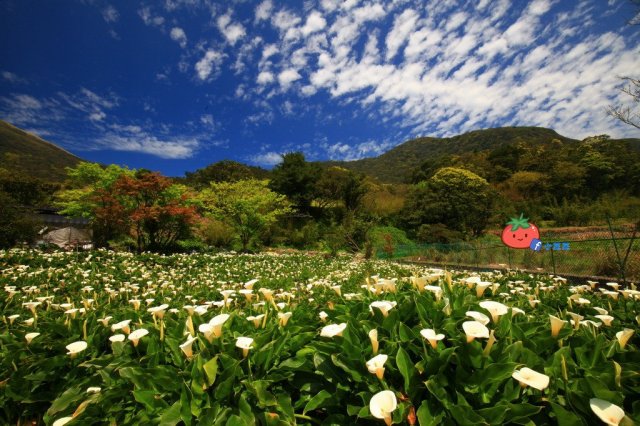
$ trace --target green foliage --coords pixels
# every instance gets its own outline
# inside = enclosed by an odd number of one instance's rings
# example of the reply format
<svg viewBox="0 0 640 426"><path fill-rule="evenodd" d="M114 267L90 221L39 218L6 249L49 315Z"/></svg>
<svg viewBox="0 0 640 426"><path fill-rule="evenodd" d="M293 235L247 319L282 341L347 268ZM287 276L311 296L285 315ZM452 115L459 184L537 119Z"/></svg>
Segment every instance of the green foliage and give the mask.
<svg viewBox="0 0 640 426"><path fill-rule="evenodd" d="M223 221L210 217L202 219L198 224L196 231L199 238L205 243L210 246L221 248L231 248L232 243L235 236L234 228Z"/></svg>
<svg viewBox="0 0 640 426"><path fill-rule="evenodd" d="M441 223L436 223L432 224L421 224L416 231L416 239L423 243L449 243L464 240L464 234L459 231L450 229L445 225Z"/></svg>
<svg viewBox="0 0 640 426"><path fill-rule="evenodd" d="M57 193L57 205L63 208L62 214L85 217L91 219L94 232L94 238L97 246L106 246L111 241L123 240L125 247L129 245L129 237L134 237L137 251L148 250L168 250L180 239L187 237L195 214L194 200L189 196L186 186L171 183L169 179L158 174L143 170L135 171L115 165L104 167L94 163L82 163L68 170L69 188Z"/></svg>
<svg viewBox="0 0 640 426"><path fill-rule="evenodd" d="M5 192L0 189L0 248L10 248L21 242L31 243L34 240L41 225L30 210L26 208Z"/></svg>
<svg viewBox="0 0 640 426"><path fill-rule="evenodd" d="M555 217L556 206L563 205L563 198L575 205L579 204L585 219L576 222L589 223L602 217L595 206L604 195L623 190L629 196L640 196L640 139L626 139L614 140L605 135L591 137L581 141L565 138L548 129L519 127L481 130L450 138L419 138L400 145L379 157L350 162L332 162L326 163L369 174L385 182L399 182L408 180L416 183L430 179L442 167L453 167L469 170L486 179L499 194L493 215L497 224L504 219L503 210L528 212L551 220L566 223L566 216ZM380 193L373 190L364 197L366 203ZM417 232L420 221L410 226L412 233ZM594 216L584 213L585 209L593 212ZM397 219L391 218L392 223Z"/></svg>
<svg viewBox="0 0 640 426"><path fill-rule="evenodd" d="M441 159L446 160L447 156L460 156L464 154L470 154L470 160L498 148L508 150L515 145L535 148L540 145L550 145L555 140L565 143L576 142L557 134L554 130L534 127L505 127L501 128L471 131L462 135L449 138L433 138L429 137L419 138L405 142L378 157L349 162L329 162L328 165L336 165L373 176L386 183L394 183L409 182L416 169L425 162ZM515 165L509 165L509 161L505 159L502 163L509 166L508 170L515 170ZM454 164L458 168L461 164L457 159ZM450 164L442 164L443 167Z"/></svg>
<svg viewBox="0 0 640 426"><path fill-rule="evenodd" d="M133 176L135 171L115 165L111 165L104 167L96 163L82 162L75 167L71 168L67 168L68 181L67 188L61 191L56 194L56 205L62 208L61 213L67 215L74 217L83 217L95 219L95 213L97 209L106 205L106 199L100 196L100 194L109 192L118 179L122 176Z"/></svg>
<svg viewBox="0 0 640 426"><path fill-rule="evenodd" d="M272 171L271 179L269 183L269 188L276 192L287 196L293 203L297 207L303 211L308 211L310 206L316 195L316 183L320 175L320 167L316 164L307 162L303 153L299 152L293 152L282 155L282 161Z"/></svg>
<svg viewBox="0 0 640 426"><path fill-rule="evenodd" d="M9 248L19 243L31 243L36 239L37 233L42 227L42 223L38 218L36 213L38 208L46 206L50 200L52 192L59 188L58 184L45 182L35 178L17 173L12 173L0 167L0 248Z"/></svg>
<svg viewBox="0 0 640 426"><path fill-rule="evenodd" d="M346 169L338 167L331 167L322 171L316 183L315 193L316 201L323 206L340 205L347 211L355 211L361 206L363 198L366 194L368 190L364 175L355 173Z"/></svg>
<svg viewBox="0 0 640 426"><path fill-rule="evenodd" d="M185 184L200 190L207 188L211 182L234 182L242 180L255 179L261 180L268 179L270 175L269 171L263 169L258 167L250 166L230 160L222 160L195 171L185 173Z"/></svg>
<svg viewBox="0 0 640 426"><path fill-rule="evenodd" d="M56 183L46 182L39 179L16 172L0 168L0 190L11 196L20 205L26 207L35 208L48 206L51 201L52 195L55 191L59 189L60 185Z"/></svg>
<svg viewBox="0 0 640 426"><path fill-rule="evenodd" d="M469 236L479 236L486 226L491 215L491 208L493 201L493 194L489 185L484 179L467 170L447 167L440 170L428 180L415 186L408 198L404 216L408 224L416 228L422 224L443 224L448 228Z"/></svg>
<svg viewBox="0 0 640 426"><path fill-rule="evenodd" d="M0 388L0 424L52 423L71 415L75 424L243 425L384 424L373 416L372 400L380 391L389 390L398 404L386 420L395 424L411 424L414 415L420 425L593 424L600 422L590 404L594 397L619 406L627 417L621 424L639 421L640 360L637 331L638 300L617 293L615 298L588 286L570 286L555 277L516 272L471 274L377 261L355 261L350 255L333 258L305 253L248 255L244 254L142 255L109 252L44 254L32 251L1 251L0 312L4 320L0 333L0 371L4 373ZM470 319L470 310L486 314L491 337L477 337L469 341L462 324ZM148 330L135 347L130 338L114 343L109 338L123 331L111 327L128 318L131 330ZM521 385L517 372L527 368L548 377L548 383L536 386L529 381ZM380 375L366 363L375 356L370 333L375 329L377 353L387 357ZM217 336L209 339L204 332L219 314L228 315ZM72 358L64 347L80 339L88 345ZM550 314L566 322L555 337L551 333ZM490 311L485 301L504 302L504 313ZM236 346L239 336L254 339L246 352ZM443 336L432 343L421 334L428 328ZM614 320L607 326L595 308L607 310ZM251 301L239 294L255 283ZM340 324L342 332L334 334L324 327ZM568 322L577 314L583 317L575 327ZM625 341L619 336L626 329L633 334ZM482 294L477 281L489 284ZM159 308L165 308L162 317L151 313ZM279 318L284 313L291 314L286 324ZM42 296L40 304L23 305ZM35 331L40 334L27 341L27 334ZM249 316L263 315L256 324ZM270 288L275 302L265 297ZM232 297L225 290L238 292Z"/></svg>
<svg viewBox="0 0 640 426"><path fill-rule="evenodd" d="M407 246L415 245L407 236L403 230L390 226L376 226L371 229L368 234L368 237L377 253L386 252L390 248L392 249L400 245ZM387 250L385 250L385 246L388 246Z"/></svg>
<svg viewBox="0 0 640 426"><path fill-rule="evenodd" d="M291 212L290 204L285 197L270 190L266 180L252 180L232 182L211 183L209 188L201 192L200 198L206 211L215 219L227 223L233 227L241 242L243 250L247 249L252 241L259 242L260 233L276 223L280 217Z"/></svg>

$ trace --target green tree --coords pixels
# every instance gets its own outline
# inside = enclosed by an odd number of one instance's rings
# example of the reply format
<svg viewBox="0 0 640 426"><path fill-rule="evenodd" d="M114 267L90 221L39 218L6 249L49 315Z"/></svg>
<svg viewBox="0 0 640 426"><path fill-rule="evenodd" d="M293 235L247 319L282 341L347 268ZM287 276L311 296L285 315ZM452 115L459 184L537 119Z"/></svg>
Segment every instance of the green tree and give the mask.
<svg viewBox="0 0 640 426"><path fill-rule="evenodd" d="M501 186L503 190L510 199L514 201L531 200L538 199L544 196L549 191L550 185L548 176L540 172L526 171L519 171L510 176Z"/></svg>
<svg viewBox="0 0 640 426"><path fill-rule="evenodd" d="M38 229L41 225L28 208L19 203L5 191L0 190L0 228L0 248L10 248L21 242L32 242L37 234Z"/></svg>
<svg viewBox="0 0 640 426"><path fill-rule="evenodd" d="M415 230L422 224L443 224L448 228L462 233L467 236L479 236L486 227L492 212L493 198L493 191L486 180L467 170L450 167L445 167L436 172L430 179L415 185L408 197L404 212L407 224Z"/></svg>
<svg viewBox="0 0 640 426"><path fill-rule="evenodd" d="M301 211L309 212L311 204L316 196L316 183L321 173L320 166L316 164L307 162L303 153L299 152L294 152L282 155L282 162L273 169L269 188L274 191L287 196Z"/></svg>
<svg viewBox="0 0 640 426"><path fill-rule="evenodd" d="M84 217L92 220L94 242L97 247L106 246L110 240L128 231L124 222L125 217L121 216L117 221L112 217L95 216L98 211L113 209L117 200L113 197L112 188L121 176L134 176L134 171L114 165L104 167L96 163L82 162L75 167L67 169L67 188L57 193L55 204L62 208L61 213L73 217Z"/></svg>
<svg viewBox="0 0 640 426"><path fill-rule="evenodd" d="M247 250L252 240L259 237L261 233L271 226L275 224L280 217L291 212L291 205L285 196L270 190L267 180L257 180L252 179L233 182L210 183L210 187L201 192L200 199L206 212L211 216L232 226L239 237L243 250Z"/></svg>
<svg viewBox="0 0 640 426"><path fill-rule="evenodd" d="M316 183L316 196L321 206L335 205L340 204L346 211L353 211L359 208L362 203L363 198L367 192L367 184L364 175L339 167L336 166L323 170Z"/></svg>
<svg viewBox="0 0 640 426"><path fill-rule="evenodd" d="M106 246L112 240L122 237L133 237L138 251L147 250L168 250L180 239L189 236L189 227L197 217L194 203L185 186L173 184L171 180L156 173L143 170L135 171L113 165L106 167L93 163L81 163L76 167L67 169L70 188L57 193L57 204L63 208L62 214L91 218L96 246Z"/></svg>
<svg viewBox="0 0 640 426"><path fill-rule="evenodd" d="M563 160L557 162L549 177L551 186L551 190L556 199L560 200L568 198L574 198L584 193L585 187L584 188L586 172L584 168L573 161Z"/></svg>
<svg viewBox="0 0 640 426"><path fill-rule="evenodd" d="M194 172L186 172L185 183L200 190L208 187L211 182L233 182L241 180L254 179L261 179L268 178L269 172L261 168L246 165L230 160L223 160L207 166Z"/></svg>

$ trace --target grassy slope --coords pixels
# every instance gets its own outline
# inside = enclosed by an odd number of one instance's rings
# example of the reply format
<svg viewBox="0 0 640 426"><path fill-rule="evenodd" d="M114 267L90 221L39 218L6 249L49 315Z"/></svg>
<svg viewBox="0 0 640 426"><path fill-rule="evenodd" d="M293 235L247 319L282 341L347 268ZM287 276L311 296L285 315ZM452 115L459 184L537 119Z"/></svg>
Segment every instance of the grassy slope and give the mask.
<svg viewBox="0 0 640 426"><path fill-rule="evenodd" d="M7 122L0 120L0 167L10 171L41 179L50 182L62 182L66 176L65 167L75 166L81 159L49 142L15 127Z"/></svg>

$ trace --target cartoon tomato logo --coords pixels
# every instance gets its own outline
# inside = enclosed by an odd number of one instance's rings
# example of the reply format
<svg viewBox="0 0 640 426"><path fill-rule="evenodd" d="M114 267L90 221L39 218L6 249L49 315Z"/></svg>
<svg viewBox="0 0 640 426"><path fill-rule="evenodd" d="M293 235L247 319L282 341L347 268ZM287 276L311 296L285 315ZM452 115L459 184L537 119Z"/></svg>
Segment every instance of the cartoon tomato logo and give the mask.
<svg viewBox="0 0 640 426"><path fill-rule="evenodd" d="M539 229L533 224L528 222L528 218L524 218L522 213L519 218L511 218L502 232L501 238L504 244L508 246L508 247L522 249L530 248L531 243L534 239L539 240Z"/></svg>

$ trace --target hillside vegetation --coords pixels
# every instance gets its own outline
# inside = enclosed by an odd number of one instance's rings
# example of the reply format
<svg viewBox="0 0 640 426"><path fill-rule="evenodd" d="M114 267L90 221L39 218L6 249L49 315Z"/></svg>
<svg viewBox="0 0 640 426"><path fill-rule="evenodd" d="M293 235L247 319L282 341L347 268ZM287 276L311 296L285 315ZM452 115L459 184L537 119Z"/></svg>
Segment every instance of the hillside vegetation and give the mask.
<svg viewBox="0 0 640 426"><path fill-rule="evenodd" d="M0 119L0 168L5 170L49 182L61 183L66 177L65 167L75 167L82 159L49 142L16 127Z"/></svg>
<svg viewBox="0 0 640 426"><path fill-rule="evenodd" d="M334 161L323 163L332 166L338 166L374 177L385 183L406 183L414 180L414 173L424 162L430 162L447 157L457 157L463 161L477 162L478 157L489 156L493 153L500 155L500 150L507 150L511 146L535 149L541 148L549 154L559 147L576 147L580 141L565 137L550 129L537 127L506 127L471 131L461 135L445 138L421 137L405 142L377 157L347 162ZM635 151L640 150L640 140L636 139L619 140Z"/></svg>

